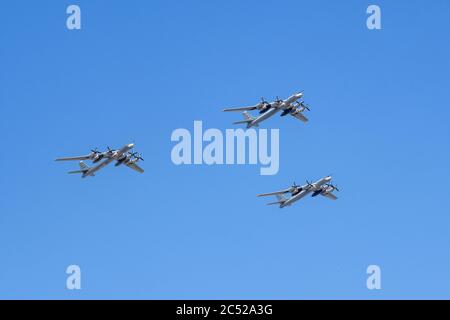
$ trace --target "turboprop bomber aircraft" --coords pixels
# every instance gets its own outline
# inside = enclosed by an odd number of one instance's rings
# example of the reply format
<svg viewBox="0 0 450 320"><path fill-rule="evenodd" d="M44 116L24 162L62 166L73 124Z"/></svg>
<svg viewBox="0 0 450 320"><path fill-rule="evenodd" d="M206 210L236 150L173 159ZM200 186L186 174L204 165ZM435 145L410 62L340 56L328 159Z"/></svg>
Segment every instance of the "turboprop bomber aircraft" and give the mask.
<svg viewBox="0 0 450 320"><path fill-rule="evenodd" d="M259 194L258 197L269 196L273 195L276 196L278 201L267 204L270 205L277 205L281 208L292 205L295 202L301 199L307 195L312 193L312 197L316 197L317 195L321 195L328 198L332 200L336 200L337 198L333 193L333 191L340 191L335 185L331 184L332 176L327 176L313 183L306 181L306 185L299 186L294 183L292 186L286 189L278 191L263 194ZM283 194L291 194L290 198L285 198Z"/></svg>
<svg viewBox="0 0 450 320"><path fill-rule="evenodd" d="M261 102L255 105L237 108L229 108L222 110L225 112L236 112L243 111L244 120L235 122L233 124L246 124L247 128L258 127L260 123L270 118L280 111L282 111L281 116L283 117L289 114L294 117L304 122L308 122L308 119L302 114L306 110L310 110L308 105L306 105L304 101L299 101L303 96L303 91L292 95L284 100L278 98L274 101L270 103L261 98ZM256 117L251 116L247 111L258 110L260 115Z"/></svg>
<svg viewBox="0 0 450 320"><path fill-rule="evenodd" d="M71 171L68 173L73 174L81 174L81 177L84 178L90 176L95 176L95 173L109 164L114 161L116 161L115 166L118 166L123 164L136 171L140 173L145 171L136 164L139 160L143 161L144 160L140 154L136 152L129 152L135 145L132 143L125 146L118 150L111 149L110 147L107 147L107 151L103 152L100 152L95 149L91 150L90 154L82 156L61 158L56 159L56 161L66 161L81 160L79 164L81 170ZM82 160L91 160L94 164L98 162L103 159L105 159L101 163L95 166L91 167L87 166Z"/></svg>

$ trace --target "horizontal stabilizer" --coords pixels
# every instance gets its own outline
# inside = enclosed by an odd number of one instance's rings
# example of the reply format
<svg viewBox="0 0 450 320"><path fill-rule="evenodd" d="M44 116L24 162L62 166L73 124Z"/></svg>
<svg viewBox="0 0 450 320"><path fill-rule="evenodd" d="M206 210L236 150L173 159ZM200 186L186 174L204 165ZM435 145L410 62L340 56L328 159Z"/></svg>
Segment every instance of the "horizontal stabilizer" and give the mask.
<svg viewBox="0 0 450 320"><path fill-rule="evenodd" d="M251 118L250 120L247 120L237 121L232 124L247 124L253 121Z"/></svg>
<svg viewBox="0 0 450 320"><path fill-rule="evenodd" d="M79 164L80 170L73 171L67 172L70 174L84 174L88 172L90 168L82 161L80 161ZM92 174L91 174L92 176L94 175Z"/></svg>
<svg viewBox="0 0 450 320"><path fill-rule="evenodd" d="M253 126L258 127L258 124L252 124L252 123L256 118L253 117L246 111L242 113L244 118L244 120L238 121L233 123L236 124L247 124L247 128L249 128Z"/></svg>
<svg viewBox="0 0 450 320"><path fill-rule="evenodd" d="M75 170L77 171L71 171L67 173L69 174L82 174L86 172L86 170Z"/></svg>
<svg viewBox="0 0 450 320"><path fill-rule="evenodd" d="M276 202L269 203L266 205L276 205L284 203L284 201L280 201Z"/></svg>

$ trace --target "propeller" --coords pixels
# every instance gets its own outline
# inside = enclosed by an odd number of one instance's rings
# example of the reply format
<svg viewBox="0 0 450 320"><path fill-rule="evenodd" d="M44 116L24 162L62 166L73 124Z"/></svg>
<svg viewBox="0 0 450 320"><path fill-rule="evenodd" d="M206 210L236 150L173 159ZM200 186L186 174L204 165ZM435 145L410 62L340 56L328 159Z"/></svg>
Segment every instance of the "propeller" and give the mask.
<svg viewBox="0 0 450 320"><path fill-rule="evenodd" d="M261 104L265 105L269 104L265 99L264 97L261 97Z"/></svg>
<svg viewBox="0 0 450 320"><path fill-rule="evenodd" d="M307 105L304 101L298 102L297 100L297 104L296 107L302 107L307 110L310 111L309 105Z"/></svg>
<svg viewBox="0 0 450 320"><path fill-rule="evenodd" d="M297 185L295 181L294 180L292 187L293 188L301 188L301 186Z"/></svg>
<svg viewBox="0 0 450 320"><path fill-rule="evenodd" d="M306 110L310 111L309 105L308 105L302 101L301 104L301 106L305 108Z"/></svg>
<svg viewBox="0 0 450 320"><path fill-rule="evenodd" d="M292 193L294 192L298 189L299 185L298 187L295 182L294 182L290 188L286 190L289 190L287 191Z"/></svg>
<svg viewBox="0 0 450 320"><path fill-rule="evenodd" d="M314 187L314 185L310 182L307 180L306 181L307 187L310 188Z"/></svg>
<svg viewBox="0 0 450 320"><path fill-rule="evenodd" d="M275 102L280 103L282 103L284 101L278 97L280 96L276 96L276 98Z"/></svg>
<svg viewBox="0 0 450 320"><path fill-rule="evenodd" d="M132 157L133 157L138 160L144 161L144 160L141 155L141 154L137 152L132 152L134 153L130 153Z"/></svg>
<svg viewBox="0 0 450 320"><path fill-rule="evenodd" d="M259 113L261 114L267 111L268 109L269 106L270 108L270 103L263 98L265 97L261 97L261 102L260 102L258 107L259 109Z"/></svg>
<svg viewBox="0 0 450 320"><path fill-rule="evenodd" d="M337 186L330 183L326 184L326 186L330 187L334 190L335 190L339 192L339 190Z"/></svg>
<svg viewBox="0 0 450 320"><path fill-rule="evenodd" d="M96 148L92 149L91 150L92 153L96 154L100 153L98 150L97 146Z"/></svg>
<svg viewBox="0 0 450 320"><path fill-rule="evenodd" d="M142 161L144 161L144 160L141 155L142 154L137 154L139 155L135 158Z"/></svg>

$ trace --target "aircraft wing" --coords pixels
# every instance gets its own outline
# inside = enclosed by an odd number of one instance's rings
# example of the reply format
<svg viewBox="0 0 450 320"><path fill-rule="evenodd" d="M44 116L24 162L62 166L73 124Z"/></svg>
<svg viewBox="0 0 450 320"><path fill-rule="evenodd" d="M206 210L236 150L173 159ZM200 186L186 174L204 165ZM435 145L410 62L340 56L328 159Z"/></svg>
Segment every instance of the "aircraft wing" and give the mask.
<svg viewBox="0 0 450 320"><path fill-rule="evenodd" d="M82 160L86 160L90 159L90 155L85 155L87 156L70 157L60 158L58 158L54 161L67 161Z"/></svg>
<svg viewBox="0 0 450 320"><path fill-rule="evenodd" d="M232 108L223 109L224 112L232 112L249 111L259 109L255 106L247 106L249 107Z"/></svg>
<svg viewBox="0 0 450 320"><path fill-rule="evenodd" d="M320 194L323 196L328 198L329 199L333 200L337 200L337 198L334 194L330 193L325 193L327 194Z"/></svg>
<svg viewBox="0 0 450 320"><path fill-rule="evenodd" d="M276 195L284 194L290 192L291 189L290 188L288 189L282 190L269 193L262 194L256 195L259 197L267 196Z"/></svg>
<svg viewBox="0 0 450 320"><path fill-rule="evenodd" d="M294 114L290 114L297 119L302 121L303 122L308 122L308 119L301 113L298 113Z"/></svg>
<svg viewBox="0 0 450 320"><path fill-rule="evenodd" d="M140 173L142 173L145 171L135 163L130 163L126 165L128 166L128 167Z"/></svg>

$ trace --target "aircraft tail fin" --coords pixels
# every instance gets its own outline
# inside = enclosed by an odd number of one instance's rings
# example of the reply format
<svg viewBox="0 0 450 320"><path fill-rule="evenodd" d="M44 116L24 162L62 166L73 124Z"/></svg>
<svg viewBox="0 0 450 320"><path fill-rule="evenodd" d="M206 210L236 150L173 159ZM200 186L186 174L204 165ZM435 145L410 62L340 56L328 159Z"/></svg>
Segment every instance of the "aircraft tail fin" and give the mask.
<svg viewBox="0 0 450 320"><path fill-rule="evenodd" d="M80 161L79 164L80 168L82 171L87 170L90 168L82 161Z"/></svg>
<svg viewBox="0 0 450 320"><path fill-rule="evenodd" d="M80 170L78 170L67 172L70 174L83 174L87 172L90 168L82 161L80 161L79 164Z"/></svg>
<svg viewBox="0 0 450 320"><path fill-rule="evenodd" d="M276 196L278 200L279 203L284 203L287 199L281 194L276 194Z"/></svg>
<svg viewBox="0 0 450 320"><path fill-rule="evenodd" d="M248 129L250 126L251 128L251 122L257 118L251 116L247 111L245 111L241 114L243 114L244 120L234 122L234 124L247 124Z"/></svg>
<svg viewBox="0 0 450 320"><path fill-rule="evenodd" d="M250 115L247 111L244 111L243 114L244 119L247 121L253 121L255 118Z"/></svg>
<svg viewBox="0 0 450 320"><path fill-rule="evenodd" d="M277 199L278 201L266 204L269 205L276 205L280 204L280 205L286 202L287 199L281 194L276 194Z"/></svg>

